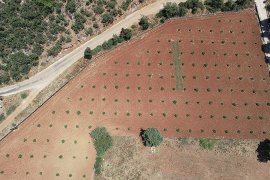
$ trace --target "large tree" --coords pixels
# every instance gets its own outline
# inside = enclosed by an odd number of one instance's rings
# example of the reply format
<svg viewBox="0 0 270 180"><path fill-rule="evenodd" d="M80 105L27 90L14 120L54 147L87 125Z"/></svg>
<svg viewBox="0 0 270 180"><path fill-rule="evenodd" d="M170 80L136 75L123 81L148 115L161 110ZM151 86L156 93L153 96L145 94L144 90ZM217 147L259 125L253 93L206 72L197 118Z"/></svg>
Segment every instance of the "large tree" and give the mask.
<svg viewBox="0 0 270 180"><path fill-rule="evenodd" d="M144 16L140 19L139 24L140 25L142 30L145 30L149 28L149 24L148 17Z"/></svg>
<svg viewBox="0 0 270 180"><path fill-rule="evenodd" d="M132 31L130 29L126 29L122 28L120 33L120 37L122 38L126 41L130 40L132 36Z"/></svg>
<svg viewBox="0 0 270 180"><path fill-rule="evenodd" d="M92 57L92 50L88 47L87 47L84 52L84 58L87 59L91 59Z"/></svg>
<svg viewBox="0 0 270 180"><path fill-rule="evenodd" d="M141 135L144 145L150 147L156 147L160 145L163 141L163 137L161 135L159 130L155 128L147 128L145 131L144 129Z"/></svg>

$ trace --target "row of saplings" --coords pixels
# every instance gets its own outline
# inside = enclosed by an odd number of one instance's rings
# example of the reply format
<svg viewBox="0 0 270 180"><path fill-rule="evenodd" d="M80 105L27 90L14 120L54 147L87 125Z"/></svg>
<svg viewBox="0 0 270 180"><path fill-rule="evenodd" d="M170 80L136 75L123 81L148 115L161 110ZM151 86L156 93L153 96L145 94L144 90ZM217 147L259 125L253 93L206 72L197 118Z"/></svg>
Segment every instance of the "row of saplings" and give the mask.
<svg viewBox="0 0 270 180"><path fill-rule="evenodd" d="M101 170L102 158L106 151L111 147L113 142L112 138L105 128L103 127L98 127L92 131L90 135L94 139L94 143L96 151L96 161L94 166L95 170L95 174L100 174ZM159 130L155 128L149 128L141 131L140 135L142 139L143 144L148 147L155 147L159 146L162 142L163 141L163 137L161 135ZM270 140L267 139L259 143L257 150L258 155L257 156L259 162L266 162L270 161Z"/></svg>
<svg viewBox="0 0 270 180"><path fill-rule="evenodd" d="M95 174L100 174L101 172L101 170L102 158L105 153L112 145L113 140L109 133L107 132L106 128L102 127L99 127L95 129L90 133L91 136L94 140L94 144L96 151L96 161L94 166L95 170ZM155 128L149 128L145 130L142 130L140 136L141 134L142 141L145 146L151 147L155 147L159 146L162 142L163 141L163 137L161 135L159 130Z"/></svg>

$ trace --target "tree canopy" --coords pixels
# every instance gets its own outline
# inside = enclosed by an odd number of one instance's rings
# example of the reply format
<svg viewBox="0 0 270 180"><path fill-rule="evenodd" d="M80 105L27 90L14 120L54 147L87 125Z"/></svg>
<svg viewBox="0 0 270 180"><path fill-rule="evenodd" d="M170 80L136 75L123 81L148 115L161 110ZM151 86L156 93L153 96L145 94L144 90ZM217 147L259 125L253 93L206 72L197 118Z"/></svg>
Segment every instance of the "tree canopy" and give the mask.
<svg viewBox="0 0 270 180"><path fill-rule="evenodd" d="M159 130L155 128L147 128L145 131L144 129L141 135L144 145L150 147L156 147L160 145L163 141L163 137L161 135Z"/></svg>
<svg viewBox="0 0 270 180"><path fill-rule="evenodd" d="M149 28L149 24L148 17L144 16L140 19L139 24L140 25L142 30L145 30Z"/></svg>
<svg viewBox="0 0 270 180"><path fill-rule="evenodd" d="M257 153L258 153L257 155L258 161L262 162L266 162L270 160L270 141L269 139L265 139L265 140L260 142L257 149Z"/></svg>
<svg viewBox="0 0 270 180"><path fill-rule="evenodd" d="M92 50L88 47L87 47L84 52L84 58L87 59L91 59L92 57Z"/></svg>

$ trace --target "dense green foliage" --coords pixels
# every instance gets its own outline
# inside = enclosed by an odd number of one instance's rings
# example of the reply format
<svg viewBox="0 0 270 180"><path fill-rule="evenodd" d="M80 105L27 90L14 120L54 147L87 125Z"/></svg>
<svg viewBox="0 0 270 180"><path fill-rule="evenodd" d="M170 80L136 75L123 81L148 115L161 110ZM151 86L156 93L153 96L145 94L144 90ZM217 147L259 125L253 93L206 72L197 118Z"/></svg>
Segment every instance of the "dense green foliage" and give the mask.
<svg viewBox="0 0 270 180"><path fill-rule="evenodd" d="M145 16L144 16L140 19L139 24L140 25L142 30L145 30L149 28L149 21L147 17Z"/></svg>
<svg viewBox="0 0 270 180"><path fill-rule="evenodd" d="M76 4L75 0L67 0L67 4L66 4L65 8L67 12L72 13L76 12Z"/></svg>
<svg viewBox="0 0 270 180"><path fill-rule="evenodd" d="M190 11L194 14L198 12L197 11L200 9L203 10L204 8L204 7L203 3L199 0L188 0L185 2L181 2L179 5L179 6L184 7L187 9L191 9L193 11Z"/></svg>
<svg viewBox="0 0 270 180"><path fill-rule="evenodd" d="M163 22L167 19L174 17L178 17L185 16L190 9L193 14L194 14L198 12L198 10L202 10L206 7L208 11L212 12L221 11L237 11L243 9L248 8L252 6L253 0L240 0L232 1L234 0L229 0L224 3L224 0L205 0L204 5L201 0L187 0L186 2L182 2L178 4L169 2L164 7L157 15L157 17L161 18L161 22Z"/></svg>
<svg viewBox="0 0 270 180"><path fill-rule="evenodd" d="M127 41L131 39L132 35L132 31L130 29L126 29L122 28L122 29L119 36L115 35L110 39L107 41L106 41L101 45L97 46L96 48L92 50L92 54L94 55L98 53L103 50L108 50L112 48L118 44L124 42L122 41Z"/></svg>
<svg viewBox="0 0 270 180"><path fill-rule="evenodd" d="M102 23L106 24L104 25L111 24L112 23L114 19L113 15L109 14L110 13L105 13L102 17Z"/></svg>
<svg viewBox="0 0 270 180"><path fill-rule="evenodd" d="M174 17L178 17L185 16L187 12L187 9L181 5L182 6L175 4L177 3L172 3L170 2L166 4L162 10L160 10L160 12L156 15L159 17L163 19L168 19Z"/></svg>
<svg viewBox="0 0 270 180"><path fill-rule="evenodd" d="M125 12L127 10L132 1L133 0L124 0L121 6L121 7Z"/></svg>
<svg viewBox="0 0 270 180"><path fill-rule="evenodd" d="M97 155L95 165L94 164L95 169L95 173L98 174L101 172L102 157L105 153L112 145L113 141L112 138L107 131L106 128L102 127L103 128L98 127L92 131L90 135L94 139L94 143Z"/></svg>
<svg viewBox="0 0 270 180"><path fill-rule="evenodd" d="M258 145L258 146L257 150L256 150L258 154L257 155L258 160L261 162L266 162L270 161L270 140L268 139L263 140L265 141L261 141Z"/></svg>
<svg viewBox="0 0 270 180"><path fill-rule="evenodd" d="M141 136L145 146L152 147L156 147L160 145L163 141L163 137L161 135L159 130L155 128L148 128L142 132Z"/></svg>
<svg viewBox="0 0 270 180"><path fill-rule="evenodd" d="M101 157L96 157L96 160L94 166L95 170L95 174L97 174L97 175L101 173L101 169L102 159Z"/></svg>
<svg viewBox="0 0 270 180"><path fill-rule="evenodd" d="M213 149L215 144L217 140L213 139L206 139L204 138L199 140L199 145L204 149L212 150Z"/></svg>
<svg viewBox="0 0 270 180"><path fill-rule="evenodd" d="M88 47L87 47L84 52L84 58L87 59L91 59L92 57L92 50Z"/></svg>
<svg viewBox="0 0 270 180"><path fill-rule="evenodd" d="M206 8L211 12L222 11L236 11L247 8L251 7L253 3L253 0L240 0L232 1L234 0L229 0L224 3L224 0L206 0L204 4L205 4Z"/></svg>
<svg viewBox="0 0 270 180"><path fill-rule="evenodd" d="M72 26L71 28L73 29L75 33L77 33L82 30L84 29L84 23L86 22L86 18L81 14L79 13L75 13L75 22Z"/></svg>
<svg viewBox="0 0 270 180"><path fill-rule="evenodd" d="M126 41L130 40L132 36L132 31L131 30L127 28L128 29L122 28L120 34L120 38L122 38Z"/></svg>
<svg viewBox="0 0 270 180"><path fill-rule="evenodd" d="M53 56L57 56L62 49L62 45L71 41L72 30L77 34L81 32L87 35L92 35L97 32L92 28L99 29L101 22L105 25L111 24L117 16L122 14L122 8L117 4L116 0L88 0L84 1L74 0L1 0L0 3L0 84L7 83L11 81L18 81L24 78L27 78L30 70L33 66L38 65L40 57ZM131 2L127 1L124 1L122 6L128 7ZM47 52L43 52L45 48Z"/></svg>
<svg viewBox="0 0 270 180"><path fill-rule="evenodd" d="M95 129L91 132L91 136L94 140L94 143L96 151L97 151L97 155L98 157L103 156L106 151L112 146L112 138L107 131L106 128L102 127L102 128L99 127Z"/></svg>

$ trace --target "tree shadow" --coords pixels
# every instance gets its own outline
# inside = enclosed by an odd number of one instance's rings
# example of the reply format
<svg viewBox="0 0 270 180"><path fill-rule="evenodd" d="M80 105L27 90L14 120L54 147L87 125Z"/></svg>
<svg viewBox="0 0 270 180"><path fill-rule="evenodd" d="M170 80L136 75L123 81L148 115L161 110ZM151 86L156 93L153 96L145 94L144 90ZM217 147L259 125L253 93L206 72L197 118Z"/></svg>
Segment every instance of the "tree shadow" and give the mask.
<svg viewBox="0 0 270 180"><path fill-rule="evenodd" d="M142 129L141 127L139 135L141 138L143 145L146 146L146 143L142 136L144 134L145 130L146 129Z"/></svg>
<svg viewBox="0 0 270 180"><path fill-rule="evenodd" d="M265 163L270 160L270 141L269 139L265 139L265 140L260 142L256 151L258 153L257 156L259 162L263 162Z"/></svg>

